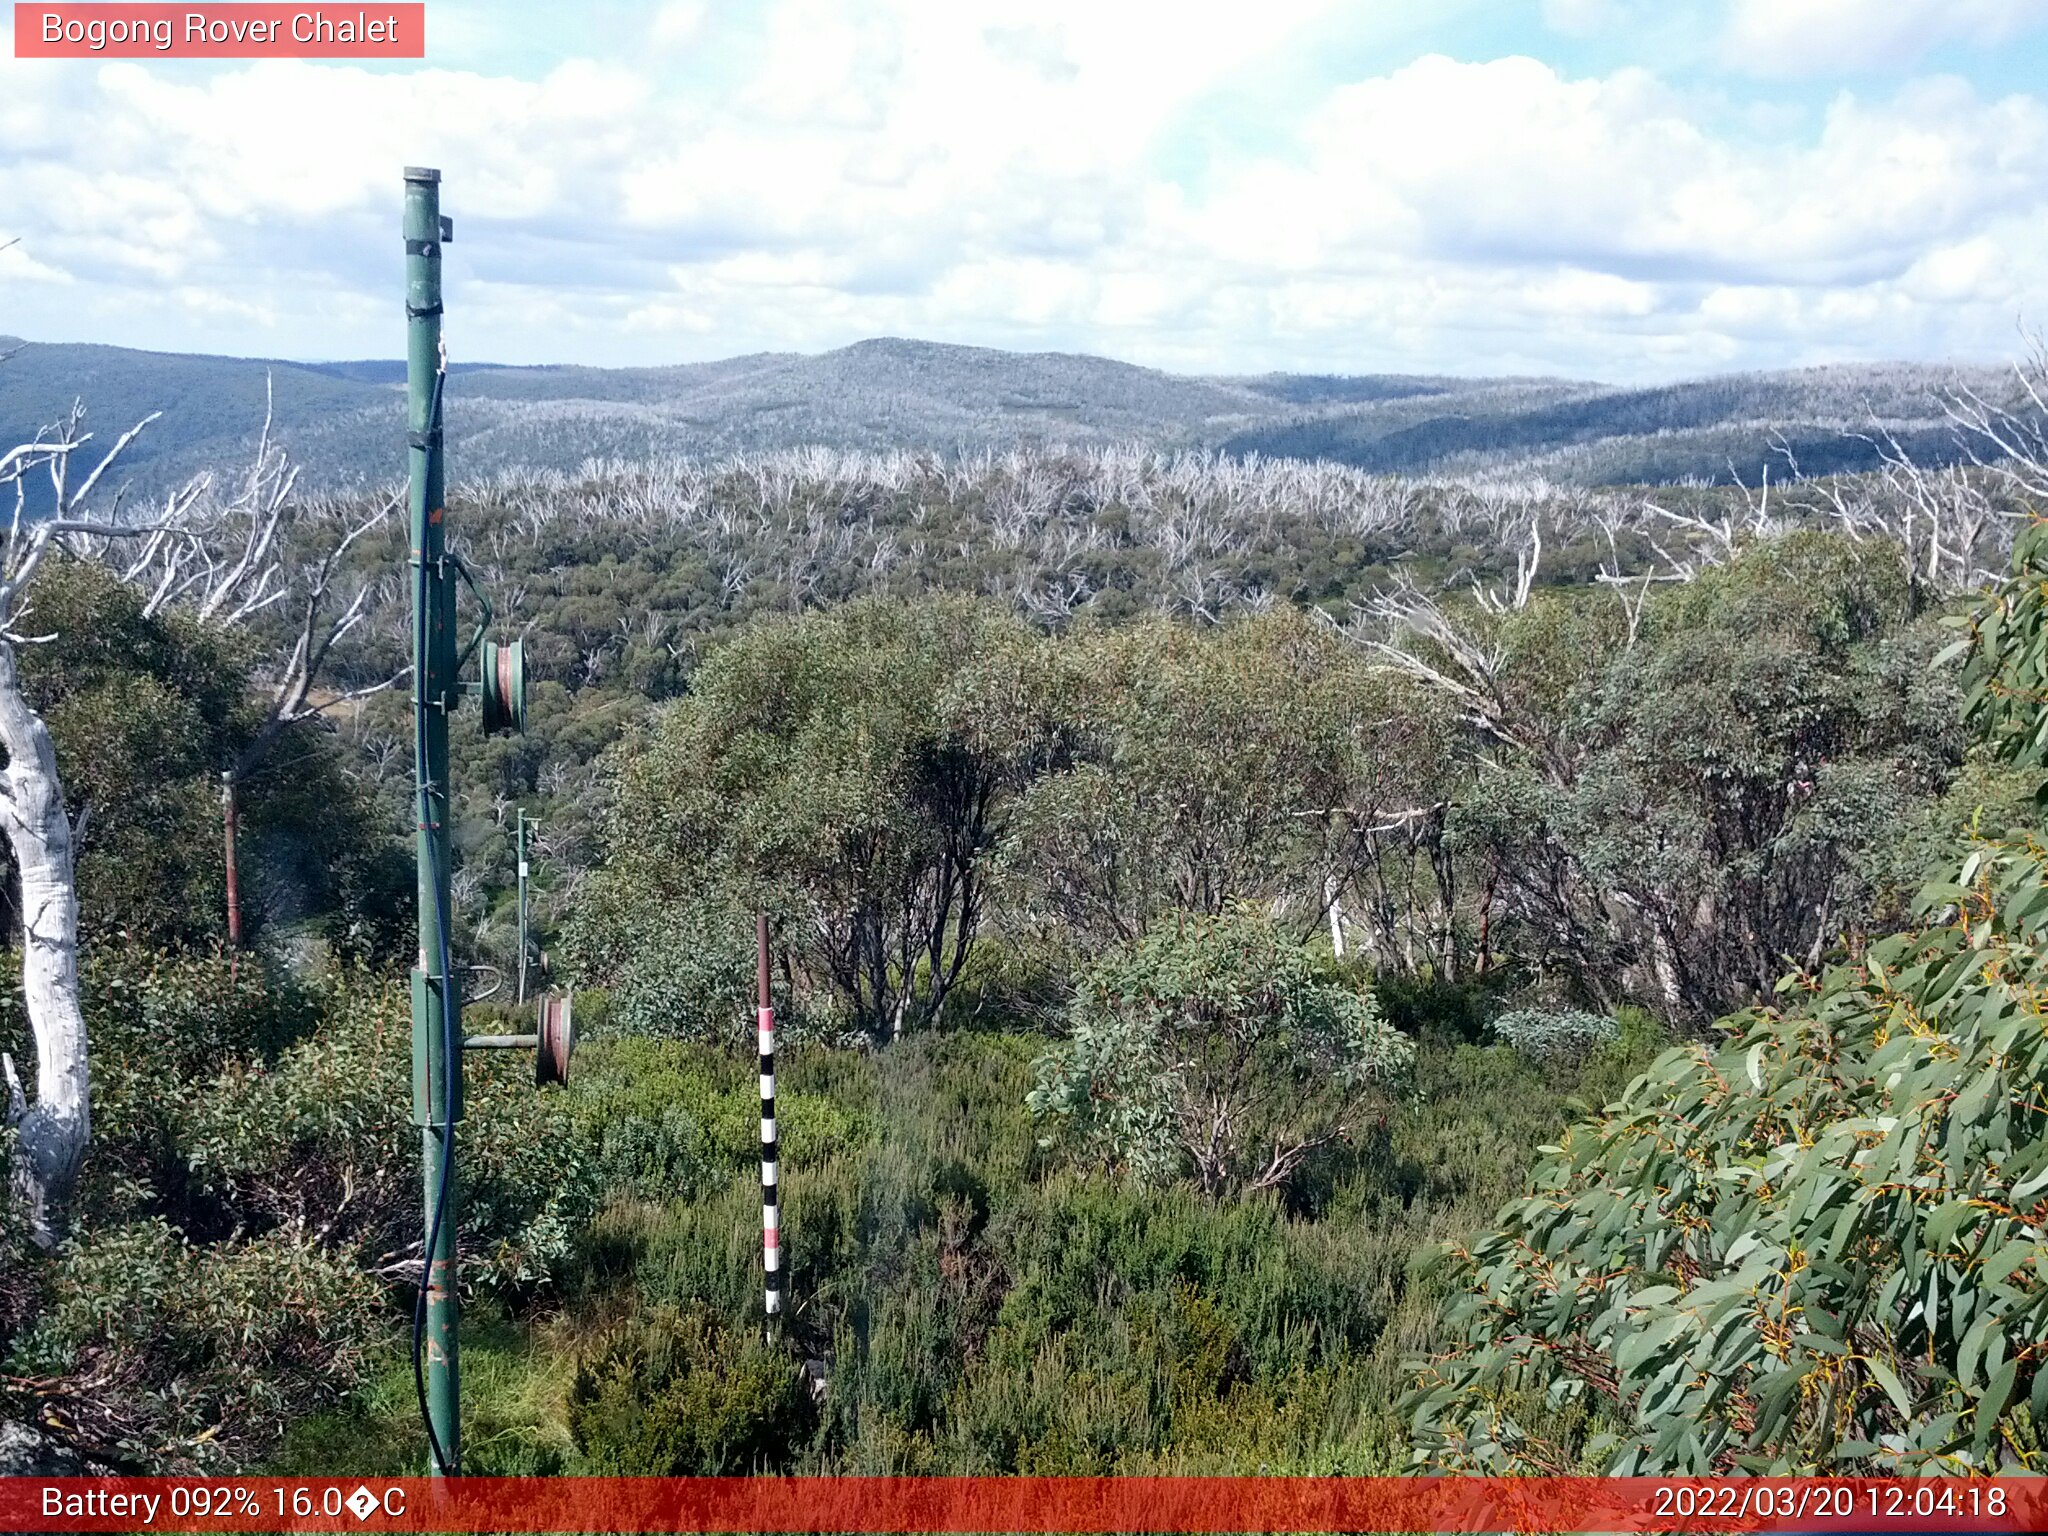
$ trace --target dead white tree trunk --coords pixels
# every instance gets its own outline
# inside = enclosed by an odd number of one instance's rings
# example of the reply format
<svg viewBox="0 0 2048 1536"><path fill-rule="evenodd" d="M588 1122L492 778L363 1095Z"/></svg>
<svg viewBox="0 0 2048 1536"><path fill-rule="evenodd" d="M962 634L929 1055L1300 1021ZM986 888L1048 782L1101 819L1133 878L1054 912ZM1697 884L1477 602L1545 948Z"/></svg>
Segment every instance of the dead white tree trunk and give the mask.
<svg viewBox="0 0 2048 1536"><path fill-rule="evenodd" d="M34 1241L47 1249L61 1240L71 1197L90 1133L86 1031L80 1004L77 964L78 903L73 875L73 829L67 815L50 731L20 690L12 642L0 638L0 743L7 755L0 815L19 874L23 995L37 1054L36 1099L30 1106L11 1055L0 1055L9 1093L7 1120L17 1136L12 1186Z"/></svg>
<svg viewBox="0 0 2048 1536"><path fill-rule="evenodd" d="M19 877L24 1005L36 1051L36 1093L31 1103L11 1056L0 1055L8 1093L6 1121L17 1135L10 1186L34 1242L47 1249L60 1242L68 1229L69 1207L90 1135L89 1052L78 978L78 907L73 858L77 832L67 812L54 745L46 724L21 688L15 647L38 637L22 633L32 581L53 542L71 549L78 540L181 537L179 525L191 497L172 496L163 522L118 523L81 519L72 515L141 427L124 434L74 490L69 467L92 434L79 431L84 412L76 406L56 434L0 453L0 485L15 485L13 516L0 552L0 746L7 758L0 775L0 816ZM49 472L53 511L40 521L25 517L24 476L37 467Z"/></svg>

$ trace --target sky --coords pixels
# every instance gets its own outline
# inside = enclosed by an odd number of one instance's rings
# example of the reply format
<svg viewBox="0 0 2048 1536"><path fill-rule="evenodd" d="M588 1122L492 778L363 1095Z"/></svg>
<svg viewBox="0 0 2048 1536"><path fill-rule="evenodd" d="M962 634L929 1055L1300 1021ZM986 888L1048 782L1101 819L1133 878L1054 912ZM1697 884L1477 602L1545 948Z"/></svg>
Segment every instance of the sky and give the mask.
<svg viewBox="0 0 2048 1536"><path fill-rule="evenodd" d="M1640 382L1738 370L1886 359L1998 361L2020 350L2020 327L2048 308L2048 0L665 0L427 2L427 59L410 63L19 60L0 16L0 244L0 335L308 360L401 355L400 168L438 165L457 238L448 248L448 342L454 360L640 365L835 347L880 334L1016 349L1092 352L1182 372L1546 374Z"/></svg>

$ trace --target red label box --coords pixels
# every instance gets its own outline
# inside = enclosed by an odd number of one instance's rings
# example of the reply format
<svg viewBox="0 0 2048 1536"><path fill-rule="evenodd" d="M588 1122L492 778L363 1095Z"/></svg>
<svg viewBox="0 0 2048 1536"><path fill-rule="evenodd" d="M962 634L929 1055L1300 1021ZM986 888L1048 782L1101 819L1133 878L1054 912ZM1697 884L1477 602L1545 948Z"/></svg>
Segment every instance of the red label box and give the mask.
<svg viewBox="0 0 2048 1536"><path fill-rule="evenodd" d="M424 3L379 3L326 5L257 3L167 4L14 4L14 50L16 58L352 58L419 59L425 57Z"/></svg>
<svg viewBox="0 0 2048 1536"><path fill-rule="evenodd" d="M1514 1532L1752 1533L1756 1536L2038 1532L2048 1528L2048 1478L1822 1478L1062 1477L446 1478L43 1479L0 1477L0 1532L274 1532L410 1536L414 1533L845 1533L849 1536L957 1533L1123 1533Z"/></svg>

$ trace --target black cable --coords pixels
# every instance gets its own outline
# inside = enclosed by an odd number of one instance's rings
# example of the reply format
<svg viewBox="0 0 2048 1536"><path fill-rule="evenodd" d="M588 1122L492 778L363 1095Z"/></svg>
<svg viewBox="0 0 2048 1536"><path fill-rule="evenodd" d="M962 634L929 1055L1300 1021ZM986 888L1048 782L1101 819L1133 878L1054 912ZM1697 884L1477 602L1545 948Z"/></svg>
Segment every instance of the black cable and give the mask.
<svg viewBox="0 0 2048 1536"><path fill-rule="evenodd" d="M435 1469L443 1476L455 1473L436 1433L427 1399L423 1362L428 1296L434 1253L445 1219L452 1174L453 1136L461 1062L448 939L447 883L438 864L432 870L442 1013L444 1083L440 1181L435 1205L425 1234L412 1333L412 1361L418 1405ZM415 758L418 816L422 830L431 826L431 804L425 743L432 705L426 696L427 655L431 640L430 589L423 539L417 558L415 633ZM437 374L429 415L433 430L441 428L445 364ZM429 835L425 842L431 859L435 840Z"/></svg>

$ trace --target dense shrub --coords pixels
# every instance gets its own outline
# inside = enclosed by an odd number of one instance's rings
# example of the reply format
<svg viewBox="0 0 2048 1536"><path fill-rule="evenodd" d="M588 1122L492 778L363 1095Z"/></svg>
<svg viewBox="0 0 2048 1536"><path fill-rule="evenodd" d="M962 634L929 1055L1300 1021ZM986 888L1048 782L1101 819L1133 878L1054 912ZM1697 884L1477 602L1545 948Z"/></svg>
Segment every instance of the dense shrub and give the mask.
<svg viewBox="0 0 2048 1536"><path fill-rule="evenodd" d="M47 1280L47 1304L34 1326L15 1342L7 1363L11 1375L39 1379L45 1414L54 1409L73 1435L104 1454L138 1467L235 1465L270 1442L297 1415L356 1386L392 1332L379 1285L345 1254L323 1249L302 1231L196 1247L162 1219L145 1219L87 1234L61 1256Z"/></svg>
<svg viewBox="0 0 2048 1536"><path fill-rule="evenodd" d="M667 904L633 900L606 884L577 911L565 930L564 947L572 974L603 985L608 997L605 1028L649 1038L731 1043L751 1029L755 987L755 929L753 916L728 903L698 898ZM791 1025L784 996L783 1023Z"/></svg>
<svg viewBox="0 0 2048 1536"><path fill-rule="evenodd" d="M1042 1148L1024 1104L1043 1036L978 1030L924 1033L879 1052L801 1048L783 1063L784 1227L791 1346L826 1362L830 1380L814 1430L792 1429L790 1472L985 1473L1028 1471L1389 1473L1401 1467L1407 1440L1395 1413L1403 1356L1437 1337L1436 1300L1408 1269L1417 1243L1467 1232L1517 1189L1537 1146L1556 1138L1567 1092L1605 1101L1645 1062L1635 1033L1581 1063L1541 1068L1512 1050L1425 1042L1416 1052L1413 1095L1388 1105L1385 1122L1306 1166L1281 1200L1214 1200L1185 1185L1152 1190L1075 1172ZM728 1345L760 1329L760 1237L750 1061L681 1041L593 1041L565 1099L592 1128L619 1127L613 1149L661 1145L668 1133L623 1129L682 1105L693 1123L668 1143L688 1149L689 1176L625 1186L579 1242L573 1300L497 1322L473 1308L463 1344L471 1468L479 1472L594 1471L567 1428L567 1387L642 1315L695 1316ZM398 1352L353 1413L321 1416L293 1438L285 1464L304 1471L411 1470L419 1456L410 1374ZM603 1409L628 1443L648 1407L620 1384Z"/></svg>
<svg viewBox="0 0 2048 1536"><path fill-rule="evenodd" d="M410 1121L409 1000L396 985L364 984L337 990L319 1032L287 1049L274 1062L238 1062L190 1097L178 1137L196 1185L238 1212L243 1222L314 1231L326 1241L357 1244L365 1260L385 1266L418 1239L419 1136ZM530 1060L479 1052L466 1061L461 1156L465 1269L477 1281L514 1289L546 1284L568 1260L575 1235L602 1198L591 1147L561 1094L534 1088Z"/></svg>
<svg viewBox="0 0 2048 1536"><path fill-rule="evenodd" d="M21 651L22 684L50 727L69 805L89 808L77 849L82 931L88 939L194 949L222 941L225 931L225 874L219 776L250 743L261 717L260 642L250 634L203 627L178 612L145 615L145 595L93 561L52 560L36 576L35 619L54 638ZM396 819L388 819L354 775L345 750L316 725L289 726L238 791L241 894L245 940L254 942L289 925L310 927L346 957L389 959L401 950L410 871ZM0 881L0 907L13 908L15 881Z"/></svg>
<svg viewBox="0 0 2048 1536"><path fill-rule="evenodd" d="M760 1109L756 1056L691 1043L618 1037L593 1043L578 1055L575 1091L564 1100L565 1112L573 1116L576 1138L596 1151L598 1179L607 1192L658 1202L694 1199L714 1191L735 1174L758 1175ZM866 1115L806 1089L801 1073L785 1072L777 1107L784 1154L812 1166L864 1143L873 1132ZM813 1052L801 1051L786 1059L792 1063Z"/></svg>
<svg viewBox="0 0 2048 1536"><path fill-rule="evenodd" d="M1537 1061L1550 1062L1581 1059L1597 1047L1620 1039L1621 1026L1614 1017L1580 1010L1527 1007L1510 1011L1491 1020L1489 1028L1501 1041Z"/></svg>
<svg viewBox="0 0 2048 1536"><path fill-rule="evenodd" d="M2006 836L1980 835L1955 878L1940 877L1925 895L1921 923L1816 976L1793 975L1780 986L1786 1002L1729 1020L1722 1041L1667 1053L1605 1117L1568 1135L1493 1231L1444 1255L1461 1290L1449 1317L1460 1346L1426 1365L1412 1405L1421 1447L1437 1466L1481 1470L1594 1468L1620 1473L1824 1470L2044 1470L2040 1425L2048 1420L2048 1278L2041 1235L2048 1152L2048 858L2033 827ZM2048 673L2048 546L2039 527L2018 544L2013 581L1972 623L1966 710L1995 755L2037 772L2048 763L2042 680ZM1555 1412L1576 1407L1598 1416L1594 1434Z"/></svg>
<svg viewBox="0 0 2048 1536"><path fill-rule="evenodd" d="M231 970L225 959L102 946L85 969L85 1006L95 1048L94 1136L74 1220L78 1242L52 1262L10 1270L4 1301L16 1390L30 1378L87 1450L147 1467L246 1463L295 1418L355 1387L374 1354L395 1341L420 1224L418 1131L409 1122L409 1005L402 988L348 973L309 983L285 979L249 955ZM553 1281L599 1198L593 1153L560 1093L535 1093L529 1063L486 1058L468 1062L463 1148L466 1280L515 1297Z"/></svg>
<svg viewBox="0 0 2048 1536"><path fill-rule="evenodd" d="M1016 789L1057 746L1056 731L1041 728L1039 642L1019 623L992 607L955 598L909 603L870 601L751 626L705 662L689 695L666 708L619 762L606 865L596 896L603 910L648 934L692 926L700 909L774 913L799 1016L828 1029L835 1018L871 1041L890 1039L933 1018L967 961L987 903L988 864ZM698 961L622 958L615 970L589 979L648 993L650 1009L699 1008ZM587 955L606 952L610 936L580 945ZM726 954L722 932L707 958Z"/></svg>
<svg viewBox="0 0 2048 1536"><path fill-rule="evenodd" d="M1138 939L1152 924L1187 913L1210 918L1241 901L1269 902L1338 890L1362 874L1378 853L1361 829L1441 794L1446 721L1331 628L1286 607L1205 630L1155 617L1131 625L1081 629L1046 653L1066 756L1024 792L1002 860L1015 914L1054 942L1092 955ZM1299 933L1316 928L1321 909L1313 906L1299 916Z"/></svg>
<svg viewBox="0 0 2048 1536"><path fill-rule="evenodd" d="M2043 1030L2048 867L2021 845L1975 860L1957 918L1877 945L1787 1008L1740 1019L1724 1043L1671 1052L1599 1123L1573 1132L1536 1175L1536 1194L1507 1208L1498 1231L1449 1252L1466 1289L1451 1318L1464 1347L1428 1368L1415 1405L1422 1445L1444 1466L1482 1470L1574 1468L1582 1453L1570 1438L1546 1433L1528 1395L1603 1408L1608 1426L1583 1452L1611 1473L1795 1470L1842 1466L1948 1469L2042 1465L2019 1411L2048 1407L2048 1373L2038 1367L2048 1296L2034 1207L2048 1182L2048 1031Z"/></svg>
<svg viewBox="0 0 2048 1536"><path fill-rule="evenodd" d="M568 1419L576 1444L595 1473L624 1476L710 1476L781 1471L810 1439L817 1412L797 1361L752 1333L729 1331L698 1308L687 1311L659 1310L627 1319L590 1350L578 1366L569 1396Z"/></svg>
<svg viewBox="0 0 2048 1536"><path fill-rule="evenodd" d="M1070 1014L1071 1038L1042 1057L1030 1104L1093 1159L1155 1183L1190 1169L1209 1193L1282 1186L1315 1152L1352 1134L1367 1103L1409 1066L1414 1044L1384 1023L1368 995L1317 976L1308 953L1257 910L1239 906L1218 916L1163 923L1124 953L1105 958L1082 977Z"/></svg>
<svg viewBox="0 0 2048 1536"><path fill-rule="evenodd" d="M1564 592L1541 595L1522 610L1472 619L1473 644L1500 658L1492 682L1498 726L1477 743L1489 768L1454 793L1448 834L1489 884L1490 941L1606 1005L1634 999L1696 1024L1766 996L1789 955L1812 966L1837 955L1843 937L1860 938L1895 898L1897 846L1951 781L1964 755L1952 674L1927 667L1940 635L1919 609L1907 566L1892 543L1805 531L1750 544L1725 563L1650 600L1634 626L1611 604Z"/></svg>
<svg viewBox="0 0 2048 1536"><path fill-rule="evenodd" d="M1513 990L1523 979L1514 967L1504 965L1473 976L1452 981L1427 971L1411 972L1389 967L1373 975L1371 984L1374 997L1391 1024L1415 1039L1484 1044L1492 1016L1501 1010L1503 995Z"/></svg>

